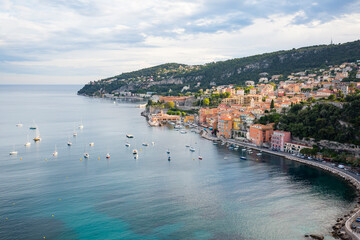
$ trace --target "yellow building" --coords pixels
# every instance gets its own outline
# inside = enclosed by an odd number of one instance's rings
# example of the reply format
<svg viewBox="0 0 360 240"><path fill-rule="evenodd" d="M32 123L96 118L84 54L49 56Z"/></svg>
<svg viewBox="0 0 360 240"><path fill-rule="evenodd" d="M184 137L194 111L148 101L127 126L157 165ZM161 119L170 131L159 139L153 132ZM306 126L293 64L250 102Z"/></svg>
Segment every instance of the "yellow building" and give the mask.
<svg viewBox="0 0 360 240"><path fill-rule="evenodd" d="M184 120L185 123L190 122L194 122L194 116L192 115L188 115L190 116L186 116Z"/></svg>

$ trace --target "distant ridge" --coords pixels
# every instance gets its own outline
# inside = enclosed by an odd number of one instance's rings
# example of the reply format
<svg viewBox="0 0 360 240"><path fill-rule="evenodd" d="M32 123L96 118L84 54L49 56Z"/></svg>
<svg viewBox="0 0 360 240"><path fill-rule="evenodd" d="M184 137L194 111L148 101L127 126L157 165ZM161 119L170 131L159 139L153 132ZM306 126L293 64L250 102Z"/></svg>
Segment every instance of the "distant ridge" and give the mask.
<svg viewBox="0 0 360 240"><path fill-rule="evenodd" d="M188 91L197 91L201 88L208 88L212 85L233 84L241 86L248 80L257 82L259 78L259 74L265 72L270 76L280 74L286 76L294 72L303 71L308 69L321 68L331 65L340 64L344 62L353 62L360 59L360 40L341 44L320 45L304 47L297 49L279 51L251 56L193 66L175 63L169 63L122 74L86 84L83 88L78 91L78 94L88 95L92 96L115 91L129 91L141 93L149 92L166 93L171 89L173 94L180 92L184 86L190 87Z"/></svg>

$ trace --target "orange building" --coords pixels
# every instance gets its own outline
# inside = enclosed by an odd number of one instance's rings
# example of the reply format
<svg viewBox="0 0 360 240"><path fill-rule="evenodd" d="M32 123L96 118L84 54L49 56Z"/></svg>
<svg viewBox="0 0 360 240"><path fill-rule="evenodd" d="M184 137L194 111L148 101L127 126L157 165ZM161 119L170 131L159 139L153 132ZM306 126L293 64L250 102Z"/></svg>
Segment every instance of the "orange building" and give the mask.
<svg viewBox="0 0 360 240"><path fill-rule="evenodd" d="M218 127L218 134L220 137L231 138L232 124L232 118L230 115L226 114L227 115L222 115L219 117L218 124L217 129Z"/></svg>
<svg viewBox="0 0 360 240"><path fill-rule="evenodd" d="M176 121L180 120L180 116L178 115L169 115L165 113L164 114L162 110L160 111L162 112L155 114L154 114L150 116L150 120L153 122L172 121Z"/></svg>
<svg viewBox="0 0 360 240"><path fill-rule="evenodd" d="M265 125L259 124L253 124L255 125L251 125L249 131L249 136L251 141L258 146L263 146L261 145L266 144L270 143L271 139L271 136L273 132L273 128L272 124Z"/></svg>
<svg viewBox="0 0 360 240"><path fill-rule="evenodd" d="M199 123L201 124L206 123L206 118L208 117L212 117L216 115L218 113L219 109L217 108L210 109L206 108L201 108L199 111Z"/></svg>

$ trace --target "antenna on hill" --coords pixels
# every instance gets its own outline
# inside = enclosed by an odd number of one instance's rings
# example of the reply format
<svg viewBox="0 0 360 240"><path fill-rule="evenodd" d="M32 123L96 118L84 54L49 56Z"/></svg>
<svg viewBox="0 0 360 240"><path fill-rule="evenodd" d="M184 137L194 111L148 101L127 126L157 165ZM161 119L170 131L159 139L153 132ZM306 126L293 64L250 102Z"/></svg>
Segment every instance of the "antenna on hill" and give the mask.
<svg viewBox="0 0 360 240"><path fill-rule="evenodd" d="M333 45L333 40L331 36L331 41L330 45Z"/></svg>

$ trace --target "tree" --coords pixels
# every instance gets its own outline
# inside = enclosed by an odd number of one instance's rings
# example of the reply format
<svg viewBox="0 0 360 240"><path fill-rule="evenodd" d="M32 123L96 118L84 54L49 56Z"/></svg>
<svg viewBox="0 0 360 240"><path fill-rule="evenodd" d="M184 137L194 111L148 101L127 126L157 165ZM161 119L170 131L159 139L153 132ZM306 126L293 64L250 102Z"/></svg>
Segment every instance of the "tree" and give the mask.
<svg viewBox="0 0 360 240"><path fill-rule="evenodd" d="M170 102L165 103L165 107L171 109L175 107L175 103L172 101L168 101Z"/></svg>
<svg viewBox="0 0 360 240"><path fill-rule="evenodd" d="M336 95L332 94L330 96L329 94L328 100L333 101L337 98L334 96Z"/></svg>
<svg viewBox="0 0 360 240"><path fill-rule="evenodd" d="M273 109L274 107L274 102L273 98L270 105L270 109Z"/></svg>
<svg viewBox="0 0 360 240"><path fill-rule="evenodd" d="M209 106L210 102L211 101L207 98L206 97L203 101L203 105L205 106Z"/></svg>

